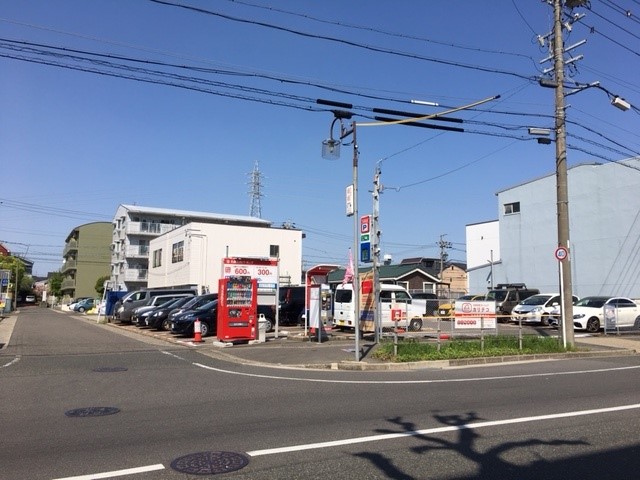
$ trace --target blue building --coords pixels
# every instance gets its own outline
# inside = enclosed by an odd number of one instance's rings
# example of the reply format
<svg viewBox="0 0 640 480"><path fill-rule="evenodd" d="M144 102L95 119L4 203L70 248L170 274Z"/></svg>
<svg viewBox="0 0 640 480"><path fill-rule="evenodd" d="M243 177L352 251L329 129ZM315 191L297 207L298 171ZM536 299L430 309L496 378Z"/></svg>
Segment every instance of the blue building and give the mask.
<svg viewBox="0 0 640 480"><path fill-rule="evenodd" d="M573 293L581 297L591 295L617 295L640 298L640 157L617 162L580 164L568 169L570 247ZM498 192L498 241L488 243L484 252L478 236L468 234L479 229L478 224L467 225L468 251L476 252L476 258L490 258L489 247L494 261L480 264L468 261L469 291L486 291L489 284L508 283L524 283L543 292L556 292L560 290L558 263L554 255L557 243L556 180L554 173ZM495 227L495 221L487 222L487 232Z"/></svg>

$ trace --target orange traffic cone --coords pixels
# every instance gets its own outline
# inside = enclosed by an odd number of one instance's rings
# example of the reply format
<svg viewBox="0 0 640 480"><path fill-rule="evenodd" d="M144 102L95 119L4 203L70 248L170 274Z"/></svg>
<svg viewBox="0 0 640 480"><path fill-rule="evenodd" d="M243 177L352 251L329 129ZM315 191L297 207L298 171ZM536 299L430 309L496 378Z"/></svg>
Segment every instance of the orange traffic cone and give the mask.
<svg viewBox="0 0 640 480"><path fill-rule="evenodd" d="M201 327L201 323L199 319L196 319L194 323L194 337L193 342L198 343L202 342Z"/></svg>

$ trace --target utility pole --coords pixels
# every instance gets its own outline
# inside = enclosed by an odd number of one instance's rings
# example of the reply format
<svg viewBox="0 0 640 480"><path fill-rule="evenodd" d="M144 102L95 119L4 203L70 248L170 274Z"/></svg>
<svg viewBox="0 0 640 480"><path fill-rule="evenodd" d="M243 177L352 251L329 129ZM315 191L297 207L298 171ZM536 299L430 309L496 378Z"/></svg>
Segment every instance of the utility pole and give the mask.
<svg viewBox="0 0 640 480"><path fill-rule="evenodd" d="M554 18L553 45L554 76L555 84L555 113L556 157L557 219L558 241L558 247L569 253L562 259L558 259L560 268L561 304L563 328L564 344L573 347L575 342L573 319L573 301L570 245L569 234L569 209L566 143L566 120L564 86L564 73L565 63L564 59L563 24L562 19L564 6L571 8L584 4L585 0L553 0Z"/></svg>
<svg viewBox="0 0 640 480"><path fill-rule="evenodd" d="M373 195L372 233L371 231L372 236L371 240L373 253L372 257L373 261L373 274L374 296L375 307L374 314L375 342L378 343L379 339L379 328L381 324L380 319L380 293L379 276L380 254L380 240L381 232L379 228L379 196L382 191L382 187L380 184L380 177L381 173L379 163L378 163L375 170L373 184L374 182Z"/></svg>
<svg viewBox="0 0 640 480"><path fill-rule="evenodd" d="M440 250L440 280L442 280L443 273L444 267L444 263L448 258L448 254L446 250L452 248L452 243L444 240L446 234L442 234L438 243Z"/></svg>

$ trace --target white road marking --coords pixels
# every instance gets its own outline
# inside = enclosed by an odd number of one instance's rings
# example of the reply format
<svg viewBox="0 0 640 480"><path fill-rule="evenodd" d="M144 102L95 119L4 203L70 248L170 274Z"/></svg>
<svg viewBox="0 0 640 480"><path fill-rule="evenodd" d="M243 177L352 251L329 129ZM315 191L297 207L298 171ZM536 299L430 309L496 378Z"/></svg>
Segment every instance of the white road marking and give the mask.
<svg viewBox="0 0 640 480"><path fill-rule="evenodd" d="M246 452L251 457L295 452L316 449L358 444L370 442L426 435L469 429L476 429L495 426L551 420L588 415L593 415L627 410L640 409L640 404L633 404L614 407L544 415L528 417L523 417L511 419L473 423L455 426L449 426L405 432L350 438L332 441L309 444L296 445L285 447L257 450Z"/></svg>
<svg viewBox="0 0 640 480"><path fill-rule="evenodd" d="M1 366L0 367L1 368L5 368L10 366L16 363L20 360L20 357L17 357L15 358L9 362Z"/></svg>
<svg viewBox="0 0 640 480"><path fill-rule="evenodd" d="M323 383L352 384L426 384L445 383L468 382L525 378L544 377L598 373L636 369L640 369L640 365L636 366L618 367L588 370L569 371L513 375L495 376L472 378L448 379L399 380L350 380L328 379L303 378L249 373L232 371L209 366L198 363L192 363L193 366L222 373L258 378L295 381Z"/></svg>
<svg viewBox="0 0 640 480"><path fill-rule="evenodd" d="M97 473L77 476L69 477L63 477L53 480L85 480L102 479L148 472L166 469L163 464L159 464L126 469L108 472Z"/></svg>
<svg viewBox="0 0 640 480"><path fill-rule="evenodd" d="M173 357L180 360L186 361L186 359L170 352L166 351L161 351L161 353L162 353L169 356Z"/></svg>

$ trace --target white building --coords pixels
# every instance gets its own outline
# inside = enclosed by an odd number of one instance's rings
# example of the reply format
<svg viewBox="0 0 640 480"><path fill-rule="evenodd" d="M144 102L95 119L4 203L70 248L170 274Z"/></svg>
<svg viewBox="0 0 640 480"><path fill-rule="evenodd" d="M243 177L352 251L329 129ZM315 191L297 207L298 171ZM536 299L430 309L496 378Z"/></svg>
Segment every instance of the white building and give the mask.
<svg viewBox="0 0 640 480"><path fill-rule="evenodd" d="M297 285L301 284L302 268L302 232L296 229L284 228L273 228L268 225L242 225L193 222L166 233L150 241L150 260L148 278L148 287L154 287L184 285L198 285L198 291L218 292L218 281L222 276L222 259L226 257L279 258L279 269L280 283Z"/></svg>
<svg viewBox="0 0 640 480"><path fill-rule="evenodd" d="M622 161L602 164L597 163L577 165L568 169L570 247L573 293L581 297L591 295L618 295L640 298L640 191L640 157ZM499 218L499 253L493 255L500 260L492 266L487 260L483 265L469 263L469 291L485 291L493 269L493 283L523 283L546 292L559 292L559 278L558 263L554 255L557 245L556 176L552 174L511 188L498 192ZM480 250L478 243L482 242L471 224L467 229L468 251L474 253Z"/></svg>
<svg viewBox="0 0 640 480"><path fill-rule="evenodd" d="M153 239L176 229L193 223L191 239L203 238L196 235L204 235L228 247L230 255L241 256L241 250L246 250L244 256L270 257L269 245L278 246L277 238L287 239L280 250L280 258L287 257L287 271L292 279L292 283L297 284L301 275L302 235L301 230L291 229L275 228L270 221L254 217L169 209L131 205L119 205L113 220L113 237L111 247L111 281L121 290L133 290L146 287L189 285L202 285L205 279L210 284L214 277L203 273L198 276L193 272L188 275L174 276L174 269L168 269L160 275L161 266L150 275L149 269L150 253L150 244ZM212 268L210 264L219 252L216 244L208 247L206 253L195 252L203 257L208 269ZM191 270L198 261L187 256L180 265L173 266ZM297 238L296 253L289 253L290 238ZM200 225L212 225L217 227L213 233L208 229L203 229ZM214 285L207 286L213 291L217 291L217 280ZM245 244L255 242L254 247L245 247ZM170 256L169 262L164 264L164 268L172 265ZM192 250L197 250L188 243L190 256ZM173 283L175 278L180 278L180 283ZM185 236L184 228L180 233Z"/></svg>

